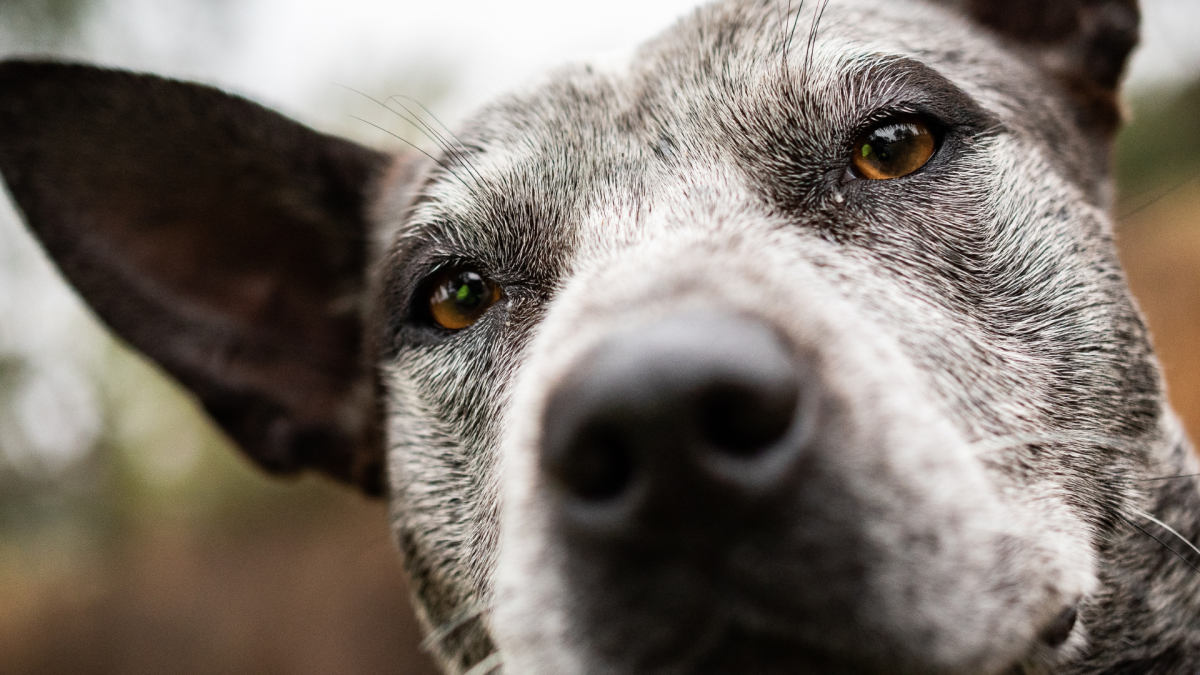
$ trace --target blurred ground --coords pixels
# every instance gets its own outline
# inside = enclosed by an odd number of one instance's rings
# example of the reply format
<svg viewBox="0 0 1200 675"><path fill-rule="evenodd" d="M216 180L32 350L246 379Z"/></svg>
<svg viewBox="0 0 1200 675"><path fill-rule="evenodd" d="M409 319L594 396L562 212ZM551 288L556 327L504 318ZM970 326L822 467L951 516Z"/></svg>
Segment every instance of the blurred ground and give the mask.
<svg viewBox="0 0 1200 675"><path fill-rule="evenodd" d="M1120 138L1117 171L1120 193L1118 204L1118 243L1131 287L1147 319L1167 379L1169 396L1193 439L1200 439L1200 79L1184 87L1145 93L1133 103L1133 121Z"/></svg>
<svg viewBox="0 0 1200 675"><path fill-rule="evenodd" d="M418 638L398 560L388 535L384 508L317 479L278 481L264 477L239 458L179 390L137 357L112 342L65 294L46 285L50 268L27 240L16 239L0 224L0 675L139 675L152 673L425 675L434 671L416 646ZM1119 243L1133 289L1150 322L1175 404L1195 438L1200 438L1200 82L1187 88L1176 72L1173 86L1139 90L1133 105L1135 117L1120 143ZM26 51L84 53L62 46L90 0L0 0L0 52L15 35L43 30L19 45ZM450 90L449 77L436 71L415 83L409 73L372 74L374 94L412 93L428 104ZM302 117L332 131L361 134L363 127L336 128L351 112L341 103L310 109L294 103ZM187 72L198 67L190 52L161 66L151 47L144 47L146 67ZM203 7L236 6L226 0L196 0ZM9 432L22 428L40 430L37 439ZM1176 62L1177 72L1196 72L1191 63Z"/></svg>
<svg viewBox="0 0 1200 675"><path fill-rule="evenodd" d="M246 510L254 520L229 528L167 518L143 526L94 551L39 551L0 570L0 673L53 675L171 673L180 675L221 673L319 675L342 673L422 675L436 672L416 648L417 632L408 604L397 557L385 531L381 506L306 485L305 495L281 499L270 507Z"/></svg>
<svg viewBox="0 0 1200 675"><path fill-rule="evenodd" d="M137 356L113 345L98 379L108 421L96 450L84 461L50 478L0 471L0 675L212 674L319 675L329 674L424 675L436 672L417 647L418 631L410 609L399 558L389 536L384 506L314 477L280 481L266 477L243 461L181 392Z"/></svg>
<svg viewBox="0 0 1200 675"><path fill-rule="evenodd" d="M1150 325L1156 349L1165 372L1171 401L1184 420L1192 439L1200 439L1200 186L1187 186L1127 219L1120 233L1120 249L1132 289Z"/></svg>

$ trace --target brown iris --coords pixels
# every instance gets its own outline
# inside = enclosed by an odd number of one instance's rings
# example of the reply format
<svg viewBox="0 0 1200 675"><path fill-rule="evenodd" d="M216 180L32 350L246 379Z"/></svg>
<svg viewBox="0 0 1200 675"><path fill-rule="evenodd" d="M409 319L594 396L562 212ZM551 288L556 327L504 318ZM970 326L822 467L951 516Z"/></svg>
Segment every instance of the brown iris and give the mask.
<svg viewBox="0 0 1200 675"><path fill-rule="evenodd" d="M429 287L429 307L432 318L440 327L450 330L459 330L471 326L493 305L502 298L502 291L499 285L472 270L460 268L451 268L435 274Z"/></svg>
<svg viewBox="0 0 1200 675"><path fill-rule="evenodd" d="M892 118L870 129L860 137L855 146L852 161L853 166L858 175L864 178L876 180L896 178L910 174L924 166L933 155L936 148L935 136L926 124L915 117Z"/></svg>

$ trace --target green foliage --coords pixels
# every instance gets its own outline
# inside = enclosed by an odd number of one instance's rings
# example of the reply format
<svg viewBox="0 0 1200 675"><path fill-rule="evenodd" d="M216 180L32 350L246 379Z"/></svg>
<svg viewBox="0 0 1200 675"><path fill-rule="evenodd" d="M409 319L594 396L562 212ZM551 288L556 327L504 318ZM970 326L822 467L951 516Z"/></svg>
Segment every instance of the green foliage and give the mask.
<svg viewBox="0 0 1200 675"><path fill-rule="evenodd" d="M1118 137L1116 173L1122 202L1126 208L1136 208L1138 204L1188 181L1200 181L1200 78L1183 88L1157 91L1143 95L1132 101L1133 119Z"/></svg>

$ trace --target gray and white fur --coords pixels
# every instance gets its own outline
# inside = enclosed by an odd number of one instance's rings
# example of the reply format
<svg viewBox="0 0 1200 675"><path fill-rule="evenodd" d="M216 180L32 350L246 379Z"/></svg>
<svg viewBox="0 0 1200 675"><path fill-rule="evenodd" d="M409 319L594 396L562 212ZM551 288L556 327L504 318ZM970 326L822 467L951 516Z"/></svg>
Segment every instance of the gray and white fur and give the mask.
<svg viewBox="0 0 1200 675"><path fill-rule="evenodd" d="M32 227L104 320L192 388L231 436L265 467L285 473L311 466L386 497L430 648L448 673L535 675L1198 673L1200 665L1200 570L1200 465L1165 399L1161 374L1113 248L1109 157L1120 114L1117 86L1139 22L1134 0L796 0L724 0L699 9L615 67L568 66L479 110L435 156L388 157L304 130L249 103L206 88L79 66L26 62L0 65L0 170ZM722 411L695 403L730 378L795 403L768 451L723 452L704 440ZM920 170L889 180L868 180L852 171L850 156L864 129L896 117L925 119L939 136L936 152ZM446 331L428 317L428 280L459 266L502 287L503 297L468 328ZM152 142L124 128L131 113L166 129ZM574 470L601 481L617 459L619 476L590 494Z"/></svg>

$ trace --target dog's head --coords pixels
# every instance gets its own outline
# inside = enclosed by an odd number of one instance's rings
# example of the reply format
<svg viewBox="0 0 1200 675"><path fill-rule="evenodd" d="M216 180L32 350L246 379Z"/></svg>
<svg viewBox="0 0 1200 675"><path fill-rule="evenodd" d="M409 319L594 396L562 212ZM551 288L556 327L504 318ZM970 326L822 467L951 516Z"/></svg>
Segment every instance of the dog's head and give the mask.
<svg viewBox="0 0 1200 675"><path fill-rule="evenodd" d="M0 65L0 167L20 207L64 271L110 325L194 390L219 423L265 468L286 472L312 467L391 498L396 532L434 648L450 671L601 675L732 673L995 673L1057 666L1095 672L1183 652L1186 637L1182 564L1129 524L1138 511L1196 500L1175 482L1152 495L1139 479L1187 465L1145 335L1112 249L1107 160L1120 113L1115 90L1138 25L1134 0L844 0L827 3L731 0L701 9L619 65L569 67L480 111L433 156L392 158L308 131L252 104L203 87L75 66L23 63Z"/></svg>

